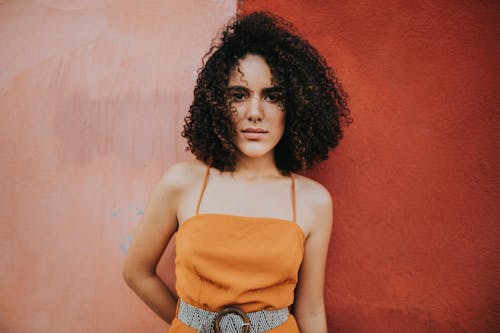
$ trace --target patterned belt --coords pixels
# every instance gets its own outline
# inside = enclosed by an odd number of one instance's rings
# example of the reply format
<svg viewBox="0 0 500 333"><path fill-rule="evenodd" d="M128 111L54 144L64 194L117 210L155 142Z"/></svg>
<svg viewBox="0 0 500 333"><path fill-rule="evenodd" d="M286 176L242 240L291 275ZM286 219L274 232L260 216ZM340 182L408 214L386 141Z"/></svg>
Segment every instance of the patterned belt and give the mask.
<svg viewBox="0 0 500 333"><path fill-rule="evenodd" d="M185 302L181 298L177 316L178 320L201 333L262 333L275 328L281 325L288 319L289 313L288 307L275 310L262 310L246 313L238 307L232 306L227 307L218 312L209 311L196 307Z"/></svg>

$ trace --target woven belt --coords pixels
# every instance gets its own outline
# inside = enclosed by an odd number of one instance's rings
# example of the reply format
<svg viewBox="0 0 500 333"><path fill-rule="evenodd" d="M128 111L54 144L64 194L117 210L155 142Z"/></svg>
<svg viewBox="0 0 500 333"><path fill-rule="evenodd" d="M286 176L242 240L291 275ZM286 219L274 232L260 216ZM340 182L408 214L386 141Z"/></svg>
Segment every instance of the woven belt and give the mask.
<svg viewBox="0 0 500 333"><path fill-rule="evenodd" d="M232 306L227 307L218 312L209 311L196 307L185 302L181 298L177 316L178 320L201 333L262 333L277 327L284 323L288 318L289 313L288 308L284 308L275 310L262 310L246 313L238 307Z"/></svg>

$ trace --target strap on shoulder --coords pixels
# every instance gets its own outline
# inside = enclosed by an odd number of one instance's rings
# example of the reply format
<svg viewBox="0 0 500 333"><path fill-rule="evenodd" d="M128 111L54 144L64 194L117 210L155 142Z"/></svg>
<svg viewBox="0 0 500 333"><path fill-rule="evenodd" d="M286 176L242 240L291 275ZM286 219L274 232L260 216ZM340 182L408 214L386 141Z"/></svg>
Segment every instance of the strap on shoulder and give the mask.
<svg viewBox="0 0 500 333"><path fill-rule="evenodd" d="M293 222L296 223L296 198L295 183L295 179L293 173L291 173L292 189L291 188L292 199L293 217Z"/></svg>
<svg viewBox="0 0 500 333"><path fill-rule="evenodd" d="M210 168L210 165L207 165L207 166L203 180L203 181L201 189L198 200L197 202L195 215L198 215L201 202L206 186Z"/></svg>

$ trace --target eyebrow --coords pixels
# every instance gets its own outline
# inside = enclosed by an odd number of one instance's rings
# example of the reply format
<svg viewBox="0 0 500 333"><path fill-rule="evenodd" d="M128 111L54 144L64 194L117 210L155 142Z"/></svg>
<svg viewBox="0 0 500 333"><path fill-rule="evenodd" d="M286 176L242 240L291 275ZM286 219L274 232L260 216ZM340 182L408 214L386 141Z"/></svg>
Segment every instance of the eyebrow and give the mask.
<svg viewBox="0 0 500 333"><path fill-rule="evenodd" d="M262 89L262 90L264 93L283 92L283 88L282 88L278 86L272 86L274 87L270 87ZM250 89L246 87L237 85L233 86L229 86L228 89L229 90L238 90L249 91Z"/></svg>

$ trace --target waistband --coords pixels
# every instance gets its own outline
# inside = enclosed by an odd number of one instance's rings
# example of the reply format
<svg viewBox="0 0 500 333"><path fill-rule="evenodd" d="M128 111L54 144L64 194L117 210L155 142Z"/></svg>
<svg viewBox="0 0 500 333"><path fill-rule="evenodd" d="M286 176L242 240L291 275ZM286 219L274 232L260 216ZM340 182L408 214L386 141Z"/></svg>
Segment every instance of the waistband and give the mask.
<svg viewBox="0 0 500 333"><path fill-rule="evenodd" d="M177 316L178 320L201 333L258 333L263 333L281 325L288 319L289 313L288 307L275 310L260 310L247 313L235 306L229 306L224 308L218 312L205 310L189 304L180 299Z"/></svg>

